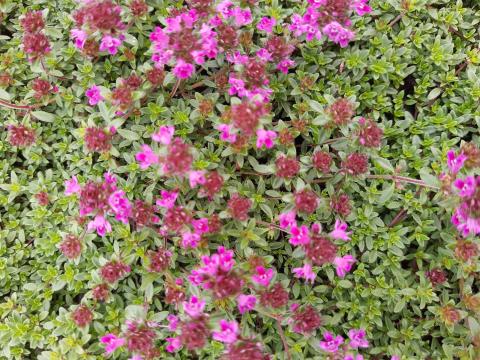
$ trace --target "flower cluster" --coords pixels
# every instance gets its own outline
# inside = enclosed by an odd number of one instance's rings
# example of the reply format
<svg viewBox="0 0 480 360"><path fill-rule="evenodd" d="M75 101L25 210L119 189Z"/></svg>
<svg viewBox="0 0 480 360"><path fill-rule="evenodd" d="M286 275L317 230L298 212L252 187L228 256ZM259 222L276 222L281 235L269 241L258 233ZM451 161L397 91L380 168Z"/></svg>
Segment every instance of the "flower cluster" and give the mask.
<svg viewBox="0 0 480 360"><path fill-rule="evenodd" d="M25 16L19 21L24 31L23 42L23 47L25 52L29 57L29 61L32 62L43 57L51 51L51 48L49 40L43 31L45 24L43 19L43 15L41 11L32 11L25 14Z"/></svg>
<svg viewBox="0 0 480 360"><path fill-rule="evenodd" d="M353 353L354 351L358 351L359 348L366 348L370 345L366 337L366 333L364 329L350 329L348 332L348 336L349 340L347 344L345 344L345 340L342 336L338 335L336 336L328 331L323 334L324 340L320 342L320 348L324 351L328 353L342 355L344 360L362 360L364 359L362 355Z"/></svg>

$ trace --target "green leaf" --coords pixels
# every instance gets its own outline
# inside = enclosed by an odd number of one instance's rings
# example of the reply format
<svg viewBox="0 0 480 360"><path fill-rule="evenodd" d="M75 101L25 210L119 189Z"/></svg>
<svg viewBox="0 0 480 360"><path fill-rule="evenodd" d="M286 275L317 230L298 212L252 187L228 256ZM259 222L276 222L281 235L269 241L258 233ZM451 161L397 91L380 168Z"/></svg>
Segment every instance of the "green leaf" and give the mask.
<svg viewBox="0 0 480 360"><path fill-rule="evenodd" d="M11 99L11 95L6 91L4 89L0 88L0 99L9 101Z"/></svg>
<svg viewBox="0 0 480 360"><path fill-rule="evenodd" d="M442 90L440 88L436 88L431 91L430 92L427 97L428 100L432 100L436 98L441 94Z"/></svg>
<svg viewBox="0 0 480 360"><path fill-rule="evenodd" d="M140 137L137 133L130 130L122 129L117 129L118 134L119 134L124 138L131 141L135 141L140 139Z"/></svg>
<svg viewBox="0 0 480 360"><path fill-rule="evenodd" d="M389 161L389 160L386 159L381 157L374 157L373 160L375 164L389 172L394 172L394 168Z"/></svg>
<svg viewBox="0 0 480 360"><path fill-rule="evenodd" d="M31 114L37 119L44 122L53 122L55 118L55 115L42 111L33 111Z"/></svg>

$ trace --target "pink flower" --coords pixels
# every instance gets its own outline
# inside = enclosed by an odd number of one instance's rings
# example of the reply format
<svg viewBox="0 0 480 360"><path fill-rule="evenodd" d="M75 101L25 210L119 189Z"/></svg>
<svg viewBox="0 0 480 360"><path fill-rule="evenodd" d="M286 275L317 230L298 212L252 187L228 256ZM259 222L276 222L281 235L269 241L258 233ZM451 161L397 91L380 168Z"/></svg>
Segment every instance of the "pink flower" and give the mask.
<svg viewBox="0 0 480 360"><path fill-rule="evenodd" d="M313 223L310 228L311 232L315 234L320 234L322 231L322 225L317 223Z"/></svg>
<svg viewBox="0 0 480 360"><path fill-rule="evenodd" d="M232 126L227 124L219 124L216 128L221 132L220 137L220 139L227 142L233 143L235 142L237 137L236 134L232 133Z"/></svg>
<svg viewBox="0 0 480 360"><path fill-rule="evenodd" d="M257 148L262 148L265 144L265 146L268 150L274 146L274 141L277 137L277 133L274 131L270 130L258 129L256 132L257 136L257 140L256 144Z"/></svg>
<svg viewBox="0 0 480 360"><path fill-rule="evenodd" d="M94 85L90 87L90 88L86 90L85 94L89 99L89 104L93 106L97 104L104 99L101 94L100 91L100 89L95 85Z"/></svg>
<svg viewBox="0 0 480 360"><path fill-rule="evenodd" d="M235 26L239 27L250 24L252 21L252 15L250 9L243 9L239 7L237 7L233 9L233 15L235 22Z"/></svg>
<svg viewBox="0 0 480 360"><path fill-rule="evenodd" d="M97 214L94 219L94 220L90 221L87 226L88 231L90 231L94 229L96 230L98 235L103 237L106 233L110 233L112 230L110 223L107 221L103 215Z"/></svg>
<svg viewBox="0 0 480 360"><path fill-rule="evenodd" d="M216 11L218 12L226 19L227 19L232 16L233 16L233 11L232 7L234 6L233 2L229 0L223 0L218 6L217 4Z"/></svg>
<svg viewBox="0 0 480 360"><path fill-rule="evenodd" d="M342 48L347 46L349 41L351 41L354 37L354 33L351 31L343 27L342 25L335 21L333 21L323 27L323 31L328 37L332 41L339 44Z"/></svg>
<svg viewBox="0 0 480 360"><path fill-rule="evenodd" d="M130 360L143 360L143 358L139 355L134 355L130 358L128 359Z"/></svg>
<svg viewBox="0 0 480 360"><path fill-rule="evenodd" d="M169 321L168 329L171 331L175 331L177 328L179 321L178 317L174 315L170 314L167 317L168 323Z"/></svg>
<svg viewBox="0 0 480 360"><path fill-rule="evenodd" d="M207 218L202 218L200 219L191 221L193 222L191 223L194 228L195 232L201 234L206 233L209 231L208 220Z"/></svg>
<svg viewBox="0 0 480 360"><path fill-rule="evenodd" d="M308 244L310 242L309 231L308 227L304 225L303 225L299 228L298 229L297 225L293 225L290 230L292 236L290 237L289 242L291 244L295 246Z"/></svg>
<svg viewBox="0 0 480 360"><path fill-rule="evenodd" d="M124 345L125 344L125 340L124 338L120 338L113 334L109 333L104 336L100 339L101 343L106 344L105 348L106 354L110 354L112 353L118 348Z"/></svg>
<svg viewBox="0 0 480 360"><path fill-rule="evenodd" d="M257 25L257 29L260 30L264 31L267 33L271 33L276 23L276 19L274 18L263 17Z"/></svg>
<svg viewBox="0 0 480 360"><path fill-rule="evenodd" d="M66 180L64 184L65 184L65 195L78 194L81 190L81 188L79 184L78 185L78 180L76 176L73 176L70 180Z"/></svg>
<svg viewBox="0 0 480 360"><path fill-rule="evenodd" d="M220 327L220 331L218 332L213 331L212 335L213 339L225 343L230 344L235 342L237 338L238 332L238 325L236 321L231 321L229 322L223 319L219 321Z"/></svg>
<svg viewBox="0 0 480 360"><path fill-rule="evenodd" d="M116 216L116 219L124 223L128 223L128 219L130 216L132 207L128 199L125 194L123 190L117 190L110 195L108 201L109 204Z"/></svg>
<svg viewBox="0 0 480 360"><path fill-rule="evenodd" d="M310 264L306 263L303 267L295 268L291 272L295 273L295 277L299 278L303 278L312 283L314 282L316 275L312 270L312 268Z"/></svg>
<svg viewBox="0 0 480 360"><path fill-rule="evenodd" d="M295 218L296 216L296 212L293 210L285 213L281 213L279 216L279 226L283 229L287 229L295 224L296 224Z"/></svg>
<svg viewBox="0 0 480 360"><path fill-rule="evenodd" d="M344 278L345 276L351 269L356 260L353 256L349 255L346 255L342 257L335 257L333 263L336 267L336 272L339 277Z"/></svg>
<svg viewBox="0 0 480 360"><path fill-rule="evenodd" d="M395 355L394 354L391 358L391 360L401 360L399 356Z"/></svg>
<svg viewBox="0 0 480 360"><path fill-rule="evenodd" d="M162 189L161 194L161 199L156 200L156 205L167 208L168 209L172 208L175 204L176 199L178 195L178 191L172 191L170 192Z"/></svg>
<svg viewBox="0 0 480 360"><path fill-rule="evenodd" d="M327 331L328 332L325 332L323 336L325 340L320 342L320 348L325 351L331 353L335 353L338 351L339 347L344 341L343 337L339 335L335 337L334 336L333 334Z"/></svg>
<svg viewBox="0 0 480 360"><path fill-rule="evenodd" d="M330 234L331 237L338 240L339 239L346 241L350 240L349 234L350 236L351 232L346 232L348 225L340 220L336 220L335 224L334 229Z"/></svg>
<svg viewBox="0 0 480 360"><path fill-rule="evenodd" d="M181 340L177 337L171 338L173 337L168 337L170 338L166 338L166 340L168 343L168 345L166 347L166 351L171 353L176 351L180 349L181 347Z"/></svg>
<svg viewBox="0 0 480 360"><path fill-rule="evenodd" d="M370 345L369 344L368 340L364 337L366 337L366 333L364 329L350 329L348 333L350 340L349 346L356 349L357 348L361 347L362 348L366 348Z"/></svg>
<svg viewBox="0 0 480 360"><path fill-rule="evenodd" d="M101 41L99 49L101 51L108 51L111 55L115 55L118 51L118 47L122 44L122 40L118 38L113 37L110 35L104 35Z"/></svg>
<svg viewBox="0 0 480 360"><path fill-rule="evenodd" d="M190 300L188 302L186 301L183 302L183 306L184 310L189 316L193 318L197 317L202 314L205 307L206 302L204 300L200 300L195 296L191 296Z"/></svg>
<svg viewBox="0 0 480 360"><path fill-rule="evenodd" d="M468 204L463 203L455 209L451 219L452 223L456 226L457 230L465 237L471 234L475 235L480 234L480 217L476 218L472 217L469 214Z"/></svg>
<svg viewBox="0 0 480 360"><path fill-rule="evenodd" d="M190 171L189 174L189 183L191 188L193 188L197 186L197 185L201 185L205 184L206 180L204 174L206 173L203 171Z"/></svg>
<svg viewBox="0 0 480 360"><path fill-rule="evenodd" d="M183 59L178 59L177 63L173 70L174 75L178 78L181 79L186 79L190 77L193 73L195 69L193 65L184 61Z"/></svg>
<svg viewBox="0 0 480 360"><path fill-rule="evenodd" d="M237 305L239 310L242 315L246 312L253 310L256 304L257 298L253 295L246 295L242 294L237 297Z"/></svg>
<svg viewBox="0 0 480 360"><path fill-rule="evenodd" d="M75 46L79 49L83 49L85 42L88 36L86 32L82 30L78 29L72 29L70 33L72 38L75 40Z"/></svg>
<svg viewBox="0 0 480 360"><path fill-rule="evenodd" d="M364 357L362 355L358 354L354 355L355 354L346 354L344 358L344 360L364 360Z"/></svg>
<svg viewBox="0 0 480 360"><path fill-rule="evenodd" d="M182 242L181 244L183 248L196 248L201 238L200 234L188 232L184 232L182 235Z"/></svg>
<svg viewBox="0 0 480 360"><path fill-rule="evenodd" d="M280 71L285 74L287 74L289 69L295 65L295 63L293 60L289 59L283 59L278 63L277 68Z"/></svg>
<svg viewBox="0 0 480 360"><path fill-rule="evenodd" d="M472 176L468 176L464 179L456 179L453 184L456 188L460 190L459 192L459 196L464 197L469 197L475 194L476 190L476 181L474 177Z"/></svg>
<svg viewBox="0 0 480 360"><path fill-rule="evenodd" d="M269 284L273 276L273 269L266 269L262 266L257 266L256 271L257 273L251 277L252 281L260 285L267 287Z"/></svg>
<svg viewBox="0 0 480 360"><path fill-rule="evenodd" d="M352 4L352 6L356 12L359 16L362 16L372 11L372 9L368 4L368 0L355 0Z"/></svg>
<svg viewBox="0 0 480 360"><path fill-rule="evenodd" d="M152 165L157 163L159 162L159 158L158 157L149 146L144 144L141 147L143 151L136 154L136 159L140 164L141 169L145 169Z"/></svg>
<svg viewBox="0 0 480 360"><path fill-rule="evenodd" d="M272 55L269 51L264 48L261 48L261 49L257 51L256 56L261 60L265 62L272 60Z"/></svg>
<svg viewBox="0 0 480 360"><path fill-rule="evenodd" d="M452 173L453 174L457 174L461 168L462 168L464 163L467 159L467 158L462 152L460 155L456 156L454 151L450 149L447 153L447 165Z"/></svg>
<svg viewBox="0 0 480 360"><path fill-rule="evenodd" d="M161 126L158 132L152 135L152 139L157 142L162 143L160 144L166 145L170 144L172 138L174 134L175 129L174 126Z"/></svg>

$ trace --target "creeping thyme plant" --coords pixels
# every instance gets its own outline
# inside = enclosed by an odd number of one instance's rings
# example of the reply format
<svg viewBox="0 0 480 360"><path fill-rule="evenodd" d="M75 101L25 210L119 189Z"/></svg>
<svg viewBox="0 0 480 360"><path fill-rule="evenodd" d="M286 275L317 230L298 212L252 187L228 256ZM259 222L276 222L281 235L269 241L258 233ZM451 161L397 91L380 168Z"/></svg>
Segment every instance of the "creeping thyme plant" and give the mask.
<svg viewBox="0 0 480 360"><path fill-rule="evenodd" d="M478 238L480 234L480 83L478 79L480 7L476 1L426 0L216 0L159 1L155 0L0 0L0 112L2 119L0 151L0 359L222 359L226 360L299 359L476 359L480 357L480 294Z"/></svg>

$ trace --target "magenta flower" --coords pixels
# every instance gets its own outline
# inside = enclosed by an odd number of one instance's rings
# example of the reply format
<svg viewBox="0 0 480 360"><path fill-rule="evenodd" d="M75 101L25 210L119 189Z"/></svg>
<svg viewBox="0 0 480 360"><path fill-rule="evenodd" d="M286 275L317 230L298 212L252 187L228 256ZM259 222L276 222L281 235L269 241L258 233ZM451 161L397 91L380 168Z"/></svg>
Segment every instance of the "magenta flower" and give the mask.
<svg viewBox="0 0 480 360"><path fill-rule="evenodd" d="M276 19L274 18L263 17L257 25L257 29L263 31L264 31L267 33L271 33L273 29L273 28L276 24Z"/></svg>
<svg viewBox="0 0 480 360"><path fill-rule="evenodd" d="M465 237L471 234L475 235L480 234L480 217L477 218L471 217L470 212L468 208L468 204L462 202L455 210L451 218L452 224L454 224L459 232Z"/></svg>
<svg viewBox="0 0 480 360"><path fill-rule="evenodd" d="M170 192L162 189L161 194L162 199L157 199L156 201L156 205L167 208L168 209L172 208L175 204L178 195L178 191L172 191Z"/></svg>
<svg viewBox="0 0 480 360"><path fill-rule="evenodd" d="M256 271L257 273L251 277L252 281L260 285L267 287L269 284L273 276L273 269L266 269L262 266L257 266Z"/></svg>
<svg viewBox="0 0 480 360"><path fill-rule="evenodd" d="M197 185L201 185L205 184L206 180L204 174L206 173L203 171L190 171L189 174L189 183L191 188L193 188L197 186Z"/></svg>
<svg viewBox="0 0 480 360"><path fill-rule="evenodd" d="M354 38L354 33L351 31L343 27L342 25L335 21L333 21L323 27L323 33L327 35L330 40L334 42L339 44L342 48L346 47L350 41Z"/></svg>
<svg viewBox="0 0 480 360"><path fill-rule="evenodd" d="M290 230L292 236L290 237L289 242L291 244L295 246L308 244L310 242L309 231L308 227L304 225L303 225L299 228L298 229L297 225L293 225Z"/></svg>
<svg viewBox="0 0 480 360"><path fill-rule="evenodd" d="M355 349L360 347L362 348L366 348L369 346L369 342L366 338L366 333L364 329L350 329L348 333L350 340L349 346Z"/></svg>
<svg viewBox="0 0 480 360"><path fill-rule="evenodd" d="M186 79L190 77L193 73L195 68L192 64L186 62L182 59L178 59L177 62L176 66L174 67L173 72L176 77L180 79Z"/></svg>
<svg viewBox="0 0 480 360"><path fill-rule="evenodd" d="M292 272L295 273L295 277L299 278L303 278L312 283L314 282L316 275L312 270L312 266L310 264L306 263L303 267L295 268L292 269Z"/></svg>
<svg viewBox="0 0 480 360"><path fill-rule="evenodd" d="M372 9L368 4L368 0L354 0L354 3L353 1L352 6L356 12L359 16L362 16L372 11Z"/></svg>
<svg viewBox="0 0 480 360"><path fill-rule="evenodd" d="M295 217L296 219L296 212L293 210L285 213L281 213L279 216L279 226L283 229L287 229L292 226L296 224Z"/></svg>
<svg viewBox="0 0 480 360"><path fill-rule="evenodd" d="M158 157L153 151L150 146L149 146L145 144L141 146L141 147L143 151L136 154L136 159L140 164L141 169L145 169L152 165L157 163L159 162L159 158Z"/></svg>
<svg viewBox="0 0 480 360"><path fill-rule="evenodd" d="M257 148L261 148L264 146L268 149L272 148L274 145L274 141L277 137L277 133L274 131L270 130L258 129L256 132L257 136L257 140L256 144Z"/></svg>
<svg viewBox="0 0 480 360"><path fill-rule="evenodd" d="M237 297L237 305L239 310L241 314L243 314L254 309L256 304L257 298L253 295L246 295L242 294Z"/></svg>
<svg viewBox="0 0 480 360"><path fill-rule="evenodd" d="M310 228L310 231L315 234L320 234L322 231L322 225L317 223L313 223Z"/></svg>
<svg viewBox="0 0 480 360"><path fill-rule="evenodd" d="M171 353L176 351L180 349L181 347L181 340L177 337L171 338L173 337L168 337L170 338L166 338L166 340L168 343L168 345L166 347L166 351Z"/></svg>
<svg viewBox="0 0 480 360"><path fill-rule="evenodd" d="M78 180L76 176L71 176L73 177L70 180L66 180L64 184L65 184L65 195L77 194L80 193L81 189L80 184L79 186Z"/></svg>
<svg viewBox="0 0 480 360"><path fill-rule="evenodd" d="M339 335L335 337L334 336L333 334L327 331L328 332L325 332L323 336L325 340L320 342L320 348L325 351L331 353L335 353L338 351L339 347L344 341L343 337Z"/></svg>
<svg viewBox="0 0 480 360"><path fill-rule="evenodd" d="M453 184L459 191L458 195L462 197L469 197L475 194L477 185L476 182L475 178L472 176L468 176L464 179L456 179Z"/></svg>
<svg viewBox="0 0 480 360"><path fill-rule="evenodd" d="M219 13L226 19L231 18L229 17L233 16L233 9L232 9L234 5L232 1L228 0L225 0L221 2L216 6L216 11Z"/></svg>
<svg viewBox="0 0 480 360"><path fill-rule="evenodd" d="M336 220L335 224L334 229L330 234L331 237L338 240L339 239L346 241L350 240L349 234L350 236L351 232L346 232L348 225L340 220Z"/></svg>
<svg viewBox="0 0 480 360"><path fill-rule="evenodd" d="M187 248L196 248L201 238L200 234L196 233L188 232L184 232L182 235L182 239L181 246L186 249Z"/></svg>
<svg viewBox="0 0 480 360"><path fill-rule="evenodd" d="M250 9L243 9L239 7L237 7L233 9L233 15L235 22L235 26L239 27L250 24L252 21L252 15Z"/></svg>
<svg viewBox="0 0 480 360"><path fill-rule="evenodd" d="M229 322L223 319L219 321L220 327L220 331L218 332L213 331L212 335L213 339L214 339L221 342L229 344L233 343L237 340L238 330L238 325L236 321L231 321Z"/></svg>
<svg viewBox="0 0 480 360"><path fill-rule="evenodd" d="M179 321L178 317L174 315L170 314L167 317L168 323L169 321L168 328L171 331L175 331L177 328Z"/></svg>
<svg viewBox="0 0 480 360"><path fill-rule="evenodd" d="M200 300L195 296L191 296L190 300L188 302L186 301L183 302L183 306L184 310L189 316L193 318L197 317L202 314L205 307L206 302L204 300Z"/></svg>
<svg viewBox="0 0 480 360"><path fill-rule="evenodd" d="M400 357L396 355L393 355L391 358L391 360L400 360Z"/></svg>
<svg viewBox="0 0 480 360"><path fill-rule="evenodd" d="M125 192L121 190L117 190L110 195L108 201L109 204L116 216L116 219L124 223L128 223L128 219L130 216L132 207L128 199L125 194Z"/></svg>
<svg viewBox="0 0 480 360"><path fill-rule="evenodd" d="M102 38L99 49L101 51L108 51L111 55L115 55L118 51L118 47L122 44L122 40L118 38L113 37L110 35L104 35Z"/></svg>
<svg viewBox="0 0 480 360"><path fill-rule="evenodd" d="M339 277L344 278L345 276L351 269L356 260L353 256L349 255L346 255L342 257L335 257L333 263L336 267L336 272Z"/></svg>
<svg viewBox="0 0 480 360"><path fill-rule="evenodd" d="M100 339L101 343L105 344L105 350L106 354L110 354L112 353L118 348L124 345L125 344L125 340L124 338L120 338L113 334L109 333L104 336Z"/></svg>
<svg viewBox="0 0 480 360"><path fill-rule="evenodd" d="M293 68L291 67L295 66L295 62L293 60L289 59L284 59L280 61L277 66L277 69L283 73L286 74L288 73L289 68Z"/></svg>
<svg viewBox="0 0 480 360"><path fill-rule="evenodd" d="M364 357L360 354L355 354L357 355L351 354L346 354L343 360L364 360Z"/></svg>
<svg viewBox="0 0 480 360"><path fill-rule="evenodd" d="M104 99L101 94L100 91L100 90L95 84L88 89L86 90L85 95L87 96L89 100L89 104L93 106L97 104Z"/></svg>
<svg viewBox="0 0 480 360"><path fill-rule="evenodd" d="M174 126L161 126L158 132L152 135L152 139L157 142L162 143L160 144L166 145L170 144L172 138L174 134L175 129Z"/></svg>
<svg viewBox="0 0 480 360"><path fill-rule="evenodd" d="M198 233L203 234L208 232L209 230L208 219L206 218L202 218L197 220L192 220L192 222L191 223L194 228L195 232Z"/></svg>
<svg viewBox="0 0 480 360"><path fill-rule="evenodd" d="M454 151L450 149L447 153L447 165L453 175L457 174L463 166L464 163L467 159L467 157L462 153L457 156L456 156Z"/></svg>
<svg viewBox="0 0 480 360"><path fill-rule="evenodd" d="M143 360L142 356L138 355L134 355L130 358L128 359L130 360Z"/></svg>
<svg viewBox="0 0 480 360"><path fill-rule="evenodd" d="M236 134L232 133L232 126L227 124L221 124L216 127L221 133L220 135L220 139L227 142L234 143L236 140Z"/></svg>
<svg viewBox="0 0 480 360"><path fill-rule="evenodd" d="M112 230L112 228L110 224L105 218L103 215L97 214L94 219L89 222L87 226L88 231L94 230L95 229L98 235L103 237L106 233L110 233Z"/></svg>
<svg viewBox="0 0 480 360"><path fill-rule="evenodd" d="M72 38L75 40L75 46L79 49L83 49L85 43L88 36L86 32L82 30L78 29L72 29L70 33Z"/></svg>

